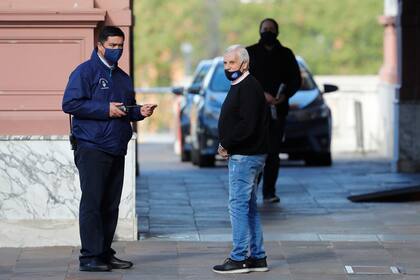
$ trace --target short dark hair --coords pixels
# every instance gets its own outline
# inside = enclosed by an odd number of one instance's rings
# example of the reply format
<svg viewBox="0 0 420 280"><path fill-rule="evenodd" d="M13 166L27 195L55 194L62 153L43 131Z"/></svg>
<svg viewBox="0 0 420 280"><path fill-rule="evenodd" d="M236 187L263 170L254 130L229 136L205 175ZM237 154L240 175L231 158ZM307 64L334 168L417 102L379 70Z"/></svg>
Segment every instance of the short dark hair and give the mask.
<svg viewBox="0 0 420 280"><path fill-rule="evenodd" d="M260 23L259 28L259 31L260 33L263 23L267 21L271 21L275 26L277 33L278 35L279 33L279 27L277 21L272 18L267 18L263 19Z"/></svg>
<svg viewBox="0 0 420 280"><path fill-rule="evenodd" d="M98 37L98 41L101 43L103 43L107 41L108 37L113 36L123 37L124 40L125 38L124 32L118 27L114 26L104 26L101 30Z"/></svg>

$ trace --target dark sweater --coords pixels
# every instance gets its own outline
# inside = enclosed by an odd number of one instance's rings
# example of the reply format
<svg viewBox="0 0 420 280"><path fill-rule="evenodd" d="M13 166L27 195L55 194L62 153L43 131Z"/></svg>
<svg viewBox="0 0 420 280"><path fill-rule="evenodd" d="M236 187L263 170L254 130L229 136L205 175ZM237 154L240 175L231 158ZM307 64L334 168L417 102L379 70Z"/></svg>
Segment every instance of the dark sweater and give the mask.
<svg viewBox="0 0 420 280"><path fill-rule="evenodd" d="M294 95L296 91L300 88L301 80L300 70L294 54L290 49L283 46L277 41L272 50L268 50L260 43L247 47L250 58L250 72L260 83L265 91L275 96L281 83L285 83L286 87L284 92L287 96L289 98ZM284 102L278 105L277 109L279 115L286 116L289 108L288 102Z"/></svg>
<svg viewBox="0 0 420 280"><path fill-rule="evenodd" d="M221 112L218 125L219 131L219 137L221 145L227 150L229 154L251 155L264 154L268 152L268 109L262 88L256 79L252 75L248 75L246 78L236 85L232 85L222 106Z"/></svg>

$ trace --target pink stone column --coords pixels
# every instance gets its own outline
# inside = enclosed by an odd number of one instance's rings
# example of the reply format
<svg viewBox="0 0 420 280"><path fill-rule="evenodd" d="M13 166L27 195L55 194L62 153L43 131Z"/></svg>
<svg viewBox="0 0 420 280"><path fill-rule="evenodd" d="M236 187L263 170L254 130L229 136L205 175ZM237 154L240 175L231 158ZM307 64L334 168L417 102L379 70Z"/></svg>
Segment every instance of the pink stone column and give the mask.
<svg viewBox="0 0 420 280"><path fill-rule="evenodd" d="M0 59L2 63L0 85L0 135L67 135L69 130L68 117L61 110L61 103L63 92L71 72L77 65L89 59L92 51L96 45L95 41L98 29L104 24L110 24L120 26L126 34L126 43L120 65L126 72L130 73L130 44L131 38L130 30L132 23L131 9L129 0L16 0L0 0Z"/></svg>
<svg viewBox="0 0 420 280"><path fill-rule="evenodd" d="M381 81L383 81L389 84L396 84L397 80L397 36L395 24L395 16L381 16L379 19L380 24L384 27L384 38L383 47L384 53L383 58L384 56L384 61L379 73Z"/></svg>

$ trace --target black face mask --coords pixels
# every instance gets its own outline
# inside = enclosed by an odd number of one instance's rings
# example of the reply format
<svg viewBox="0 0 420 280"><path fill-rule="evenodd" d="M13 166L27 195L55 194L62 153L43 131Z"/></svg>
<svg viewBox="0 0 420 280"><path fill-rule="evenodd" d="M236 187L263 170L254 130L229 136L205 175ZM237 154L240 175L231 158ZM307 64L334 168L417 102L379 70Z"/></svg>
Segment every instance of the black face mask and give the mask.
<svg viewBox="0 0 420 280"><path fill-rule="evenodd" d="M225 70L225 76L226 76L228 80L233 81L237 79L243 74L241 70L240 70L243 64L242 62L238 70L234 71L231 71Z"/></svg>
<svg viewBox="0 0 420 280"><path fill-rule="evenodd" d="M260 42L265 45L270 45L270 46L275 44L276 42L277 35L275 33L268 31L267 31L260 33L260 35L261 38Z"/></svg>

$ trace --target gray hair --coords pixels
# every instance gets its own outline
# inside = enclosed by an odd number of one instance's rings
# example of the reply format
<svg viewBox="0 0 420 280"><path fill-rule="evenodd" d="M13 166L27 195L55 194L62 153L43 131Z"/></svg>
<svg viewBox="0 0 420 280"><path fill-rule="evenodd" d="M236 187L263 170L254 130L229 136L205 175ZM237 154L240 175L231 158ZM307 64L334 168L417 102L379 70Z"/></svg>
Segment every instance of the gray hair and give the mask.
<svg viewBox="0 0 420 280"><path fill-rule="evenodd" d="M225 54L233 52L235 52L238 54L241 63L245 62L249 62L250 58L249 57L248 51L242 46L238 44L234 45L232 45L228 47L225 51Z"/></svg>

